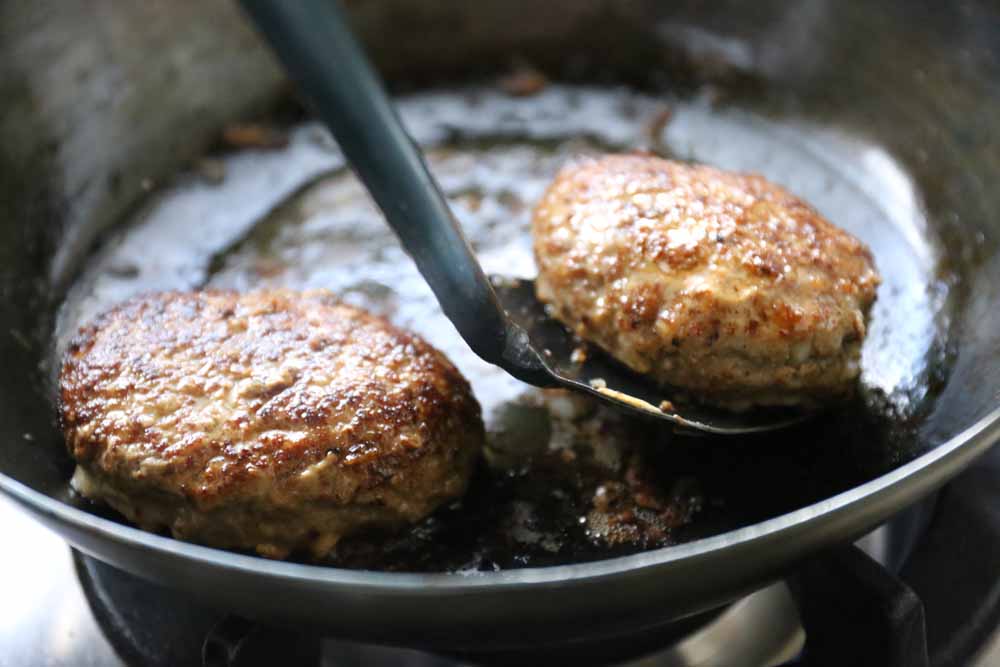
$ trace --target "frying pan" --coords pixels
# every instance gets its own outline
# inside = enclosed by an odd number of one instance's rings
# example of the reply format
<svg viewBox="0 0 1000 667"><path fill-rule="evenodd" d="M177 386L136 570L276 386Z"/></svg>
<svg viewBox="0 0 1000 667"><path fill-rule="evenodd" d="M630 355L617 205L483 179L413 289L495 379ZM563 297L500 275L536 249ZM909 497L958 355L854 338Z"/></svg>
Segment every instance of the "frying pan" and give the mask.
<svg viewBox="0 0 1000 667"><path fill-rule="evenodd" d="M479 573L391 573L278 562L191 545L131 528L72 505L66 486L72 468L55 427L46 370L55 314L95 243L160 181L203 151L225 122L264 110L286 90L277 68L236 9L220 2L122 3L102 0L0 4L0 89L5 106L0 122L0 194L4 215L0 228L0 355L5 371L0 377L0 490L83 552L149 579L192 592L207 603L256 618L363 641L392 643L445 651L504 650L610 637L652 628L713 609L784 575L810 555L857 538L947 481L985 451L1000 434L1000 314L1000 221L998 102L1000 90L1000 21L995 7L985 2L778 3L632 3L424 2L391 1L350 4L357 28L386 79L404 88L491 76L518 55L568 81L699 91L732 106L750 105L774 118L793 116L868 140L854 157L876 174L891 215L900 206L923 222L904 230L931 250L920 259L935 282L925 297L938 303L933 358L900 403L888 402L886 422L853 424L845 412L769 441L687 443L710 463L703 472L767 500L738 527L674 546L590 562ZM912 186L916 199L897 197Z"/></svg>

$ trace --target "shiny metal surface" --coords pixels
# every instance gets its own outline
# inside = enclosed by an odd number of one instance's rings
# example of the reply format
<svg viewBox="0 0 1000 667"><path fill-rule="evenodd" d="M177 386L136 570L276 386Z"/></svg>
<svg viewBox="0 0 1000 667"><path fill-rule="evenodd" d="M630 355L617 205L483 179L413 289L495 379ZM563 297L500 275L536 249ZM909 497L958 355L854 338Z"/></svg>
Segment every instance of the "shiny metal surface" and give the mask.
<svg viewBox="0 0 1000 667"><path fill-rule="evenodd" d="M0 667L109 667L122 664L97 624L74 572L71 551L57 534L43 528L5 498L0 498L0 523L3 527L6 547L0 553Z"/></svg>
<svg viewBox="0 0 1000 667"><path fill-rule="evenodd" d="M628 667L744 667L750 665L772 667L791 661L799 655L805 643L806 636L800 624L794 602L786 586L780 583L761 590L734 604L714 622L667 651L629 663Z"/></svg>

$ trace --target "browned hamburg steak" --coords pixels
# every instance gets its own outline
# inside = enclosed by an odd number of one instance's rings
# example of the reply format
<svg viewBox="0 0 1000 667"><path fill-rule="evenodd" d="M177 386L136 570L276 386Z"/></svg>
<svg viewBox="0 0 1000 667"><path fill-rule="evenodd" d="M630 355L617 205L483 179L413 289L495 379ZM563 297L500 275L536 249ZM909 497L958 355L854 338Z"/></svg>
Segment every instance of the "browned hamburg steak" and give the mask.
<svg viewBox="0 0 1000 667"><path fill-rule="evenodd" d="M465 379L443 355L421 339L359 309L338 302L330 293L280 291L164 293L136 297L106 312L82 330L68 350L61 373L61 418L70 452L78 462L73 486L86 497L103 500L146 530L169 528L175 537L225 548L253 549L263 555L280 558L302 549L319 558L330 551L341 536L371 526L392 526L420 520L442 503L463 494L485 434L479 407Z"/></svg>
<svg viewBox="0 0 1000 667"><path fill-rule="evenodd" d="M756 175L739 174L642 155L614 155L580 161L563 168L538 204L533 217L534 248L539 271L537 295L553 307L555 315L584 339L597 344L634 370L713 403L737 409L749 406L812 402L850 393L860 372L860 350L879 279L868 247L826 220L815 209L782 188Z"/></svg>

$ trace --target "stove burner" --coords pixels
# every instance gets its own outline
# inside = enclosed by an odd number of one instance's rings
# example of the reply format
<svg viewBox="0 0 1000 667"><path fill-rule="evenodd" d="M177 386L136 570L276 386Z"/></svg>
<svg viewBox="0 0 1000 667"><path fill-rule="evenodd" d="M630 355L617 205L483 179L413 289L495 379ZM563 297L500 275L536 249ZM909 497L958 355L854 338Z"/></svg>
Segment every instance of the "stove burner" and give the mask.
<svg viewBox="0 0 1000 667"><path fill-rule="evenodd" d="M412 650L324 640L277 628L267 627L204 606L185 594L149 582L74 551L74 565L101 629L126 663L153 667L196 664L247 667L280 664L292 667L379 665L385 667L448 667L467 663ZM701 618L692 623L682 623L628 640L629 646L609 645L597 651L587 646L575 664L603 664L634 653L649 654L628 664L634 667L682 667L705 664L740 667L777 665L792 659L800 652L805 639L792 598L785 584L776 584L753 594L732 605L705 624ZM523 664L523 655L492 656L490 663ZM559 664L560 657L552 656L553 664Z"/></svg>
<svg viewBox="0 0 1000 667"><path fill-rule="evenodd" d="M899 516L862 542L875 560L852 548L830 553L803 566L792 580L800 602L797 606L786 584L765 588L719 612L611 642L574 647L557 655L532 652L531 661L568 665L604 664L638 656L629 667L746 666L789 664L799 667L856 664L956 667L970 664L1000 623L1000 579L996 576L1000 534L1000 447L946 488L935 502L927 502ZM245 667L272 664L335 667L382 665L386 667L444 667L487 659L488 664L524 664L524 655L466 656L466 662L411 650L325 640L253 623L207 607L187 595L145 581L75 552L76 569L92 611L105 635L126 663L151 666L200 664ZM995 664L987 655L980 664ZM924 641L924 608L928 632ZM796 607L802 610L804 632Z"/></svg>

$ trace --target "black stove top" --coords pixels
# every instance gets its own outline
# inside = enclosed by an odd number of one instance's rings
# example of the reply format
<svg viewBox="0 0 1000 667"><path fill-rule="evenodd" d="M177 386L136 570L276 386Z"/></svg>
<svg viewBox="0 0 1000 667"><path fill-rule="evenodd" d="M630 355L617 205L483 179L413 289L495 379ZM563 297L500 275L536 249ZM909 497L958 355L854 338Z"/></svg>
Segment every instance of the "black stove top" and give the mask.
<svg viewBox="0 0 1000 667"><path fill-rule="evenodd" d="M607 646L606 656L589 655L588 665L619 655L649 654L627 663L639 667L698 665L770 665L921 664L926 644L927 664L939 667L1000 665L1000 451L998 447L928 502L861 541L874 560L855 548L805 565L796 576L742 600L708 621L693 622L668 636L636 637L629 647ZM0 583L4 592L0 615L0 667L28 665L239 665L285 665L439 667L457 664L453 659L406 650L322 640L256 624L207 607L186 595L156 586L70 550L56 537L0 499L0 516L6 529L8 548L0 552ZM506 656L503 662L565 664L535 656Z"/></svg>

